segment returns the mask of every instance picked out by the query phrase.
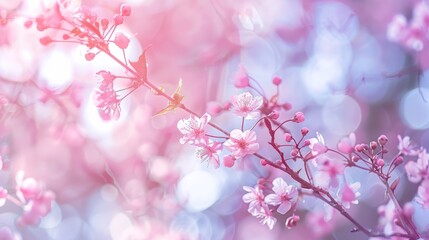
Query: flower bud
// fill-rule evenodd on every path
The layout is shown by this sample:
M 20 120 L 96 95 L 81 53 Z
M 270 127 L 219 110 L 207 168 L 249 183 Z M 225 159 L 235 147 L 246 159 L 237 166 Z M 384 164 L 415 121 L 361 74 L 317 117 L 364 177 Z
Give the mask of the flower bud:
M 295 226 L 296 226 L 300 219 L 301 218 L 297 215 L 292 215 L 292 216 L 286 219 L 285 226 L 289 229 Z
M 388 138 L 384 135 L 380 135 L 382 136 L 379 136 L 378 141 L 378 143 L 382 146 L 383 146 L 388 142 Z
M 300 123 L 304 121 L 305 119 L 305 117 L 303 113 L 302 112 L 299 112 L 295 113 L 293 121 L 297 123 Z
M 225 157 L 224 158 L 223 160 L 224 166 L 229 168 L 233 167 L 234 164 L 236 159 L 234 159 L 236 158 L 230 155 L 229 155 Z
M 123 22 L 123 17 L 121 15 L 117 14 L 115 14 L 113 20 L 114 18 L 114 24 L 117 25 L 121 25 Z
M 290 142 L 292 139 L 292 135 L 289 133 L 285 133 L 284 136 L 286 142 Z
M 370 144 L 371 149 L 374 150 L 377 148 L 377 143 L 375 141 L 371 141 Z
M 266 166 L 268 163 L 265 159 L 261 159 L 260 162 L 262 166 Z
M 273 120 L 277 120 L 279 117 L 279 112 L 275 110 L 273 110 L 268 116 L 269 118 Z
M 308 139 L 307 139 L 305 140 L 304 141 L 304 146 L 309 146 L 311 143 L 312 142 Z
M 309 130 L 309 129 L 305 127 L 301 129 L 301 134 L 304 136 L 308 134 Z
M 383 167 L 385 163 L 385 161 L 384 160 L 380 158 L 381 159 L 377 159 L 376 162 L 376 164 L 381 167 Z
M 297 149 L 293 149 L 291 152 L 291 156 L 296 157 L 298 155 L 299 151 Z
M 276 76 L 275 76 L 272 81 L 274 85 L 278 86 L 279 85 L 281 84 L 282 80 L 280 77 Z
M 120 8 L 120 12 L 121 16 L 130 16 L 131 12 L 131 8 L 130 6 L 126 4 L 122 4 Z

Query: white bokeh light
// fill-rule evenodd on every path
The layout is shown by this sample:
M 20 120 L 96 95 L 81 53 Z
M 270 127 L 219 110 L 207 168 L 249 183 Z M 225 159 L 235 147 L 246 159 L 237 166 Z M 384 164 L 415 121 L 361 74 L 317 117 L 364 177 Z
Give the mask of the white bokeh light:
M 339 135 L 346 135 L 356 130 L 359 125 L 360 125 L 362 116 L 361 110 L 359 105 L 354 99 L 349 96 L 345 95 L 336 95 L 329 97 L 326 101 L 322 111 L 323 121 L 326 127 L 332 132 Z
M 208 208 L 214 204 L 218 200 L 220 193 L 220 183 L 213 175 L 208 172 L 204 171 L 195 171 L 188 174 L 182 178 L 178 184 L 177 194 L 181 202 L 185 203 L 186 208 L 191 211 L 202 211 Z
M 401 104 L 401 116 L 406 124 L 413 129 L 424 129 L 429 128 L 429 104 L 424 97 L 429 97 L 429 89 L 425 88 L 415 88 L 407 93 L 402 99 Z

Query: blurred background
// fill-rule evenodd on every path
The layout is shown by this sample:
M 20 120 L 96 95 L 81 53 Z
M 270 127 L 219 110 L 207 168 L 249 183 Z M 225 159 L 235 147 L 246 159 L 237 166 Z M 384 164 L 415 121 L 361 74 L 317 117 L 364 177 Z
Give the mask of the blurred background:
M 166 100 L 145 89 L 138 89 L 121 104 L 122 114 L 118 121 L 102 121 L 91 99 L 98 80 L 96 74 L 100 69 L 122 74 L 123 70 L 106 56 L 100 55 L 90 62 L 85 60 L 86 47 L 70 43 L 58 43 L 42 46 L 38 40 L 46 34 L 24 26 L 26 21 L 37 16 L 53 6 L 55 0 L 0 0 L 0 16 L 4 21 L 0 28 L 0 94 L 5 100 L 0 107 L 0 146 L 3 165 L 0 175 L 0 185 L 13 193 L 15 174 L 19 169 L 41 182 L 57 196 L 51 211 L 38 226 L 17 226 L 16 221 L 22 211 L 11 202 L 0 208 L 0 227 L 7 226 L 20 239 L 268 239 L 366 239 L 361 233 L 350 234 L 351 225 L 341 217 L 335 218 L 336 224 L 332 232 L 313 231 L 315 227 L 302 221 L 295 229 L 286 230 L 282 216 L 272 232 L 247 213 L 247 207 L 242 201 L 243 185 L 254 186 L 259 178 L 280 174 L 261 167 L 256 159 L 236 163 L 235 167 L 214 169 L 196 158 L 193 147 L 179 144 L 180 134 L 176 127 L 177 121 L 190 115 L 180 110 L 158 117 L 152 117 L 167 104 Z M 130 36 L 131 42 L 127 52 L 130 59 L 136 59 L 143 49 L 150 47 L 147 53 L 149 79 L 170 93 L 176 88 L 179 78 L 183 79 L 183 103 L 199 114 L 206 112 L 206 104 L 211 101 L 226 102 L 233 95 L 243 91 L 233 87 L 234 75 L 241 64 L 262 87 L 268 96 L 276 92 L 271 78 L 279 75 L 283 80 L 280 89 L 280 100 L 292 104 L 292 111 L 281 113 L 281 117 L 291 117 L 296 110 L 306 113 L 306 125 L 315 137 L 316 131 L 323 134 L 327 145 L 334 147 L 341 138 L 355 131 L 358 142 L 367 143 L 382 134 L 387 135 L 392 153 L 396 150 L 398 134 L 410 136 L 417 145 L 429 148 L 429 77 L 424 65 L 419 65 L 418 54 L 386 40 L 387 25 L 397 13 L 412 16 L 413 6 L 420 1 L 382 0 L 375 1 L 331 0 L 140 0 L 118 1 L 82 0 L 71 2 L 71 8 L 86 5 L 94 9 L 98 16 L 111 18 L 125 2 L 132 7 L 131 16 L 126 19 L 120 30 Z M 356 171 L 349 174 L 350 180 L 362 182 L 361 204 L 351 208 L 351 213 L 368 226 L 376 226 L 378 219 L 376 208 L 385 202 L 383 189 L 368 173 Z M 404 170 L 394 173 L 404 179 L 397 192 L 400 202 L 411 201 L 418 187 L 406 181 Z M 212 120 L 230 131 L 240 125 L 240 120 L 227 113 Z M 427 213 L 419 208 L 415 216 L 419 228 L 424 229 L 428 223 Z M 310 201 L 302 204 L 299 214 L 318 205 Z M 17 15 L 7 15 L 15 10 Z

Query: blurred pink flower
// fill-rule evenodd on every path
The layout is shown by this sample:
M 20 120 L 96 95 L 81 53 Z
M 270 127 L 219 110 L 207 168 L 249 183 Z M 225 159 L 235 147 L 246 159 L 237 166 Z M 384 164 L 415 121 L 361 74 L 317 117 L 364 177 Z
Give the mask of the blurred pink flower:
M 427 179 L 423 181 L 418 188 L 418 190 L 416 198 L 416 202 L 422 205 L 424 209 L 429 209 L 429 179 Z
M 313 211 L 314 212 L 309 212 L 306 217 L 306 222 L 309 227 L 316 235 L 320 237 L 330 233 L 334 228 L 334 223 L 332 219 L 333 218 L 327 218 L 325 213 Z
M 52 201 L 55 199 L 55 195 L 50 191 L 45 191 L 35 198 L 31 199 L 24 207 L 24 212 L 23 214 L 18 221 L 19 223 L 27 225 L 35 225 L 39 223 L 40 219 L 48 214 L 51 210 Z
M 247 92 L 241 93 L 243 94 L 233 96 L 231 100 L 232 108 L 232 112 L 237 115 L 243 117 L 247 119 L 254 119 L 258 117 L 259 113 L 258 109 L 262 106 L 263 102 L 263 101 L 262 97 L 258 96 L 254 97 L 251 93 Z
M 16 175 L 16 194 L 20 200 L 20 201 L 25 202 L 38 197 L 42 192 L 42 186 L 33 178 L 24 178 L 25 173 L 22 171 L 18 171 Z
M 325 147 L 325 142 L 323 136 L 318 132 L 316 133 L 317 137 L 318 138 L 313 138 L 309 139 L 310 143 L 309 147 L 311 150 L 312 155 L 313 157 L 316 156 L 323 154 L 328 150 L 326 146 Z
M 354 147 L 356 144 L 356 137 L 354 133 L 350 133 L 350 135 L 341 139 L 337 146 L 338 150 L 344 153 L 348 154 L 353 152 L 354 151 Z
M 257 142 L 256 135 L 255 131 L 247 130 L 243 132 L 238 129 L 234 129 L 236 130 L 232 130 L 230 134 L 230 138 L 224 143 L 224 145 L 230 152 L 231 150 L 231 155 L 232 155 L 237 158 L 241 158 L 249 154 L 251 154 L 256 153 L 259 148 L 259 144 Z
M 338 193 L 338 197 L 340 198 L 340 202 L 342 203 L 345 208 L 350 208 L 350 204 L 357 204 L 359 203 L 358 198 L 360 195 L 361 194 L 357 191 L 359 190 L 361 186 L 360 182 L 356 182 L 352 184 L 345 184 L 345 185 Z
M 130 41 L 128 37 L 123 34 L 122 32 L 117 32 L 115 36 L 114 43 L 121 49 L 126 49 L 128 46 Z
M 235 73 L 234 78 L 234 86 L 237 88 L 244 88 L 249 86 L 249 77 L 247 72 L 243 65 L 240 65 L 238 71 Z
M 207 138 L 202 138 L 196 146 L 199 146 L 196 150 L 196 155 L 201 159 L 208 162 L 209 163 L 213 164 L 214 167 L 217 168 L 220 166 L 220 162 L 218 153 L 222 150 L 222 145 L 220 142 L 216 142 L 211 140 Z
M 318 170 L 314 176 L 315 182 L 318 186 L 325 188 L 332 187 L 337 187 L 338 185 L 338 176 L 342 174 L 343 174 L 345 166 L 343 162 L 340 160 L 332 159 L 325 157 L 320 157 L 316 159 L 317 163 L 317 168 Z
M 409 136 L 405 136 L 403 139 L 399 134 L 398 137 L 397 135 L 399 142 L 398 146 L 398 150 L 403 154 L 409 156 L 414 156 L 418 155 L 419 151 L 417 149 L 416 151 L 416 146 L 411 143 L 410 140 Z
M 418 162 L 410 161 L 405 165 L 405 170 L 406 170 L 409 181 L 416 183 L 420 182 L 423 179 L 429 177 L 429 170 L 428 166 L 429 162 L 429 156 L 426 151 L 426 149 L 425 149 L 419 153 L 417 161 Z
M 0 227 L 0 239 L 5 240 L 16 240 L 21 239 L 16 237 L 15 238 L 14 234 L 10 228 L 6 227 Z
M 292 203 L 298 195 L 296 187 L 287 184 L 283 179 L 279 177 L 273 180 L 273 186 L 272 190 L 274 191 L 274 194 L 270 194 L 265 197 L 265 202 L 270 205 L 276 206 L 280 206 L 276 209 L 280 214 L 284 214 L 288 211 L 290 210 Z
M 254 188 L 247 186 L 243 186 L 243 188 L 247 193 L 243 195 L 242 199 L 244 202 L 249 204 L 248 211 L 248 212 L 254 216 L 256 216 L 262 210 L 262 206 L 267 204 L 264 201 L 264 195 L 262 191 L 257 184 Z
M 4 205 L 6 202 L 8 194 L 8 191 L 2 187 L 0 187 L 0 207 Z
M 113 85 L 111 84 L 106 85 L 102 84 L 103 85 L 100 85 L 99 89 L 95 91 L 93 99 L 96 106 L 98 110 L 98 112 L 100 116 L 103 120 L 109 120 L 113 119 L 115 120 L 119 119 L 120 115 L 120 99 L 118 99 L 118 95 L 116 93 L 113 88 Z
M 205 137 L 206 129 L 205 131 L 206 126 L 211 119 L 211 116 L 207 113 L 206 113 L 200 118 L 199 118 L 193 115 L 190 116 L 190 118 L 186 119 L 179 120 L 178 124 L 177 122 L 177 127 L 179 130 L 183 135 L 184 136 L 180 139 L 180 143 L 183 144 L 187 143 L 192 144 L 197 144 Z

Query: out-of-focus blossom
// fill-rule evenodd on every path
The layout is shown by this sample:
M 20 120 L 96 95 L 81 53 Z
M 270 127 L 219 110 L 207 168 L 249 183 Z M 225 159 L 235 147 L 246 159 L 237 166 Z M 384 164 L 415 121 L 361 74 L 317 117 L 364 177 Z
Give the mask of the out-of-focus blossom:
M 378 212 L 380 217 L 379 220 L 379 224 L 383 229 L 384 234 L 386 235 L 390 235 L 396 232 L 401 233 L 405 233 L 405 232 L 399 225 L 394 222 L 396 222 L 398 218 L 398 214 L 394 203 L 390 200 L 386 205 L 381 205 L 383 206 L 378 207 Z
M 8 193 L 7 190 L 1 187 L 0 188 L 0 207 L 3 206 L 6 202 Z
M 234 129 L 236 130 L 232 130 L 230 134 L 230 138 L 224 143 L 224 145 L 230 152 L 231 150 L 231 155 L 232 155 L 237 158 L 241 158 L 249 154 L 252 154 L 257 152 L 259 148 L 259 144 L 257 142 L 256 135 L 255 131 L 247 130 L 243 132 L 238 129 Z
M 40 195 L 34 198 L 29 200 L 27 204 L 24 207 L 24 212 L 18 221 L 19 223 L 27 225 L 35 225 L 39 223 L 40 219 L 48 214 L 51 210 L 52 201 L 55 199 L 55 195 L 50 191 L 43 191 Z
M 24 178 L 25 173 L 23 171 L 19 171 L 16 175 L 16 194 L 21 201 L 24 202 L 38 197 L 42 192 L 42 186 L 33 178 Z
M 244 202 L 249 204 L 248 211 L 248 212 L 254 216 L 256 216 L 260 211 L 261 213 L 262 208 L 265 204 L 264 199 L 264 195 L 262 191 L 257 184 L 254 188 L 247 186 L 243 186 L 243 188 L 247 193 L 243 195 L 242 199 Z
M 192 144 L 196 144 L 200 142 L 204 137 L 205 139 L 206 130 L 206 126 L 212 117 L 207 113 L 206 113 L 200 118 L 199 118 L 193 115 L 189 116 L 191 117 L 187 119 L 178 120 L 180 121 L 177 123 L 177 127 L 179 130 L 183 135 L 184 136 L 180 139 L 180 143 L 183 144 L 187 143 Z
M 361 186 L 360 182 L 355 182 L 355 183 L 348 185 L 350 184 L 345 184 L 343 188 L 338 192 L 338 194 L 340 201 L 343 205 L 346 208 L 350 208 L 350 204 L 357 204 L 359 203 L 358 198 L 360 195 L 361 194 L 357 191 L 359 190 Z
M 119 119 L 120 115 L 120 99 L 119 101 L 118 96 L 116 93 L 113 88 L 113 85 L 108 85 L 106 86 L 100 86 L 100 88 L 99 89 L 95 91 L 93 100 L 98 110 L 98 112 L 100 116 L 103 120 L 109 120 L 113 119 L 115 120 Z
M 405 166 L 405 170 L 406 170 L 409 181 L 416 183 L 420 182 L 422 179 L 427 178 L 429 177 L 429 167 L 428 169 L 429 161 L 429 156 L 426 151 L 426 149 L 423 149 L 418 155 L 418 157 L 417 162 L 411 161 L 408 162 Z
M 16 194 L 19 199 L 23 205 L 24 212 L 18 220 L 19 223 L 25 225 L 35 225 L 39 223 L 40 219 L 48 214 L 51 210 L 52 201 L 56 198 L 53 192 L 46 190 L 44 190 L 42 185 L 33 178 L 24 178 L 24 171 L 19 171 L 16 176 Z
M 429 180 L 427 179 L 426 179 L 419 186 L 416 198 L 416 202 L 422 205 L 424 209 L 429 209 Z
M 414 156 L 418 155 L 419 151 L 415 149 L 417 148 L 417 147 L 411 143 L 410 138 L 409 136 L 405 136 L 403 139 L 399 134 L 398 137 L 397 135 L 399 142 L 398 146 L 398 150 L 403 154 L 407 156 Z
M 311 149 L 311 153 L 313 157 L 316 156 L 318 156 L 325 153 L 328 150 L 326 146 L 325 147 L 325 142 L 323 137 L 320 133 L 316 132 L 317 138 L 313 138 L 309 139 L 310 143 L 309 148 Z
M 272 190 L 275 192 L 272 194 L 270 194 L 265 197 L 265 202 L 270 205 L 277 206 L 278 206 L 277 210 L 280 214 L 284 214 L 288 211 L 289 211 L 298 194 L 296 187 L 289 185 L 281 178 L 277 178 L 273 180 L 273 186 Z
M 14 235 L 14 234 L 10 228 L 6 227 L 0 227 L 0 239 L 5 240 L 17 240 L 20 238 L 16 238 Z
M 218 153 L 222 150 L 222 144 L 219 142 L 213 141 L 211 140 L 206 138 L 202 138 L 200 142 L 195 145 L 199 147 L 196 150 L 196 155 L 201 159 L 208 162 L 209 163 L 213 164 L 214 167 L 217 168 L 220 166 L 220 162 Z
M 249 86 L 249 77 L 247 72 L 243 65 L 240 65 L 238 71 L 235 73 L 234 78 L 234 86 L 237 88 L 244 88 Z
M 237 115 L 243 117 L 247 119 L 254 119 L 258 117 L 259 113 L 258 109 L 262 106 L 263 102 L 263 100 L 261 96 L 253 96 L 251 93 L 247 92 L 241 93 L 243 94 L 233 96 L 231 100 L 232 108 L 232 112 Z
M 348 154 L 353 152 L 354 151 L 354 147 L 356 143 L 356 137 L 354 133 L 350 133 L 350 135 L 341 139 L 337 146 L 338 150 L 344 153 Z
M 326 214 L 322 212 L 316 211 L 312 211 L 307 214 L 306 219 L 306 223 L 309 227 L 316 235 L 321 237 L 327 234 L 331 233 L 334 228 L 334 221 L 330 218 L 326 218 Z
M 317 171 L 314 177 L 315 181 L 315 184 L 323 188 L 334 187 L 334 188 L 338 186 L 338 176 L 340 176 L 344 171 L 345 166 L 342 161 L 335 159 L 331 159 L 323 156 L 316 159 L 317 163 Z

